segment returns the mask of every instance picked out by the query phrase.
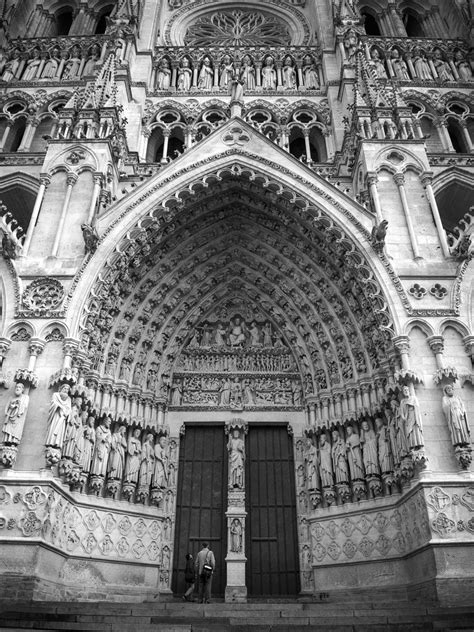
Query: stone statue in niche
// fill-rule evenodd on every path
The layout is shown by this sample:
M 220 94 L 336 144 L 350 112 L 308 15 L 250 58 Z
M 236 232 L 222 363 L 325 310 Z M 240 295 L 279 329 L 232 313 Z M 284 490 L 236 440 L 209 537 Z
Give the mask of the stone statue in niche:
M 305 476 L 308 490 L 319 489 L 320 485 L 319 478 L 318 465 L 317 450 L 312 440 L 309 436 L 306 440 L 306 448 L 304 456 L 305 466 Z
M 176 379 L 178 380 L 174 381 L 171 390 L 171 399 L 170 404 L 173 406 L 180 406 L 182 401 L 183 389 L 183 384 L 181 379 Z
M 473 81 L 473 73 L 469 63 L 464 56 L 462 51 L 458 48 L 455 52 L 455 64 L 461 81 Z
M 232 521 L 230 526 L 231 546 L 230 548 L 231 552 L 242 553 L 243 533 L 243 529 L 242 524 L 240 519 L 234 518 Z
M 95 226 L 85 223 L 84 222 L 81 226 L 85 247 L 85 254 L 92 254 L 96 251 L 99 240 L 100 239 Z
M 254 90 L 256 86 L 255 71 L 252 61 L 249 55 L 245 55 L 242 62 L 241 77 L 242 82 L 243 80 L 243 90 Z
M 225 377 L 219 391 L 219 406 L 230 406 L 231 388 L 231 384 L 230 379 Z
M 234 76 L 234 66 L 232 61 L 229 55 L 225 55 L 220 66 L 219 71 L 219 87 L 222 88 L 227 89 L 230 87 L 232 80 Z
M 374 430 L 370 427 L 368 422 L 364 420 L 361 425 L 361 434 L 360 439 L 362 446 L 363 461 L 366 473 L 371 476 L 380 474 L 379 473 L 377 450 L 377 439 Z
M 297 88 L 296 80 L 296 73 L 293 62 L 290 56 L 286 56 L 284 60 L 282 71 L 282 79 L 283 85 L 286 90 L 292 90 Z
M 165 58 L 163 58 L 160 63 L 157 75 L 157 84 L 156 86 L 158 90 L 169 90 L 171 83 L 171 70 L 169 61 Z
M 192 81 L 192 71 L 189 60 L 186 57 L 182 59 L 178 72 L 177 90 L 181 92 L 187 92 L 190 90 Z
M 422 431 L 422 422 L 418 399 L 415 394 L 410 394 L 410 388 L 407 386 L 403 386 L 402 391 L 403 397 L 400 402 L 400 415 L 405 427 L 409 449 L 416 449 L 423 447 L 424 443 Z
M 383 61 L 380 59 L 380 55 L 378 50 L 375 46 L 371 51 L 370 55 L 372 64 L 376 72 L 377 77 L 386 79 L 387 75 Z
M 155 447 L 155 455 L 152 486 L 158 488 L 163 489 L 168 486 L 168 466 L 169 460 L 167 450 L 166 439 L 165 435 L 161 435 Z
M 80 455 L 82 452 L 83 432 L 81 412 L 82 401 L 82 397 L 75 397 L 72 403 L 71 410 L 67 418 L 66 417 L 64 439 L 62 450 L 62 457 L 67 458 L 79 463 Z
M 5 418 L 2 430 L 3 436 L 3 443 L 9 445 L 18 445 L 22 437 L 27 410 L 29 402 L 29 396 L 24 391 L 24 385 L 21 383 L 16 383 L 14 390 L 14 394 L 7 404 L 5 411 Z
M 125 451 L 127 447 L 127 443 L 125 437 L 126 430 L 125 426 L 119 426 L 111 436 L 110 443 L 110 453 L 108 461 L 107 472 L 108 478 L 121 480 L 124 471 L 125 459 Z
M 303 60 L 302 72 L 303 76 L 304 87 L 308 90 L 313 89 L 319 89 L 319 80 L 317 68 L 312 57 L 308 55 L 306 55 Z
M 275 71 L 273 58 L 269 54 L 264 61 L 264 65 L 261 72 L 262 76 L 262 88 L 265 90 L 276 90 L 276 71 Z
M 401 56 L 399 51 L 397 48 L 393 48 L 391 54 L 391 61 L 394 72 L 397 78 L 401 80 L 410 80 L 407 64 Z
M 434 51 L 433 63 L 435 67 L 438 77 L 442 81 L 455 81 L 454 76 L 450 66 L 448 62 L 443 59 L 442 51 L 438 47 Z
M 127 454 L 124 477 L 124 482 L 134 483 L 138 483 L 138 478 L 140 466 L 140 456 L 142 448 L 140 438 L 141 431 L 140 428 L 135 428 L 127 443 Z
M 91 474 L 98 476 L 104 476 L 106 475 L 108 459 L 111 447 L 112 437 L 110 429 L 111 423 L 111 418 L 107 415 L 96 429 L 96 435 L 95 446 L 92 461 L 91 470 Z
M 239 429 L 234 428 L 229 436 L 228 445 L 227 447 L 229 452 L 229 487 L 236 489 L 243 489 L 244 481 L 245 444 L 242 438 Z
M 390 440 L 389 429 L 384 425 L 383 421 L 379 416 L 375 420 L 379 464 L 382 474 L 392 472 L 394 466 L 390 446 Z
M 198 88 L 201 90 L 211 90 L 213 86 L 213 78 L 214 72 L 212 67 L 210 57 L 204 57 L 198 77 Z
M 415 71 L 418 78 L 423 81 L 428 80 L 432 80 L 433 78 L 431 70 L 425 54 L 422 50 L 417 47 L 413 52 L 413 62 Z
M 352 425 L 348 425 L 346 429 L 346 445 L 347 457 L 351 480 L 363 480 L 365 475 L 363 463 L 360 439 L 359 435 L 355 433 Z
M 70 389 L 69 385 L 63 384 L 56 393 L 53 394 L 50 405 L 48 415 L 48 430 L 45 445 L 58 448 L 62 448 L 64 440 L 66 426 L 66 422 L 71 412 L 72 403 L 69 395 Z
M 331 447 L 327 440 L 327 435 L 323 432 L 319 439 L 319 463 L 321 483 L 323 487 L 327 487 L 332 486 L 334 482 L 333 475 Z
M 333 467 L 336 483 L 345 483 L 349 481 L 348 468 L 346 458 L 346 445 L 338 430 L 333 430 L 332 435 L 332 448 L 331 453 L 332 455 Z
M 242 347 L 245 343 L 246 339 L 246 335 L 247 329 L 245 323 L 239 316 L 235 316 L 231 323 L 229 331 L 229 343 L 231 347 Z
M 94 449 L 95 439 L 95 420 L 93 416 L 89 416 L 86 423 L 83 427 L 83 447 L 81 457 L 79 462 L 82 472 L 89 473 Z
M 453 446 L 470 444 L 470 430 L 465 406 L 461 398 L 454 394 L 453 385 L 449 384 L 444 387 L 444 395 L 442 399 L 442 408 L 450 430 Z
M 149 488 L 152 480 L 154 468 L 155 455 L 154 438 L 153 434 L 149 432 L 142 446 L 140 459 L 139 482 L 140 488 Z
M 355 57 L 356 53 L 359 48 L 359 39 L 357 34 L 355 30 L 351 28 L 345 33 L 343 42 L 347 60 L 351 63 L 355 63 Z

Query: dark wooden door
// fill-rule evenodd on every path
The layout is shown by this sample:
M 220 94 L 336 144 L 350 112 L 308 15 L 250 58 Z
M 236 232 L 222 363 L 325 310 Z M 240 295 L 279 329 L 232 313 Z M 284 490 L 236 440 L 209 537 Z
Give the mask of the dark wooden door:
M 250 596 L 277 595 L 296 595 L 300 590 L 296 511 L 296 501 L 292 439 L 287 432 L 287 425 L 259 426 L 250 426 L 246 446 L 246 495 L 247 503 L 246 554 L 247 558 L 246 575 L 247 590 Z
M 216 559 L 216 569 L 213 577 L 212 592 L 216 596 L 224 594 L 226 582 L 225 561 L 227 546 L 226 538 L 227 474 L 228 462 L 224 429 L 224 425 L 201 425 L 189 424 L 181 441 L 179 462 L 176 519 L 172 587 L 173 592 L 183 594 L 185 587 L 184 572 L 186 560 L 185 556 L 189 551 L 195 557 L 200 549 L 201 541 L 208 541 Z

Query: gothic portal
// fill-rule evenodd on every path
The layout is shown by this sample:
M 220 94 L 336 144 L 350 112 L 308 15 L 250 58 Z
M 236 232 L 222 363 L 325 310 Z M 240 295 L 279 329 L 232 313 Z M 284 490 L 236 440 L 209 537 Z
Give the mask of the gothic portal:
M 472 230 L 474 63 L 469 45 L 474 21 L 466 2 L 363 0 L 240 0 L 130 0 L 100 1 L 4 0 L 2 6 L 0 76 L 1 388 L 4 413 L 0 450 L 0 530 L 2 599 L 89 600 L 131 600 L 164 599 L 183 592 L 185 557 L 207 539 L 217 558 L 214 591 L 229 601 L 245 602 L 248 597 L 315 596 L 318 592 L 423 596 L 450 605 L 473 591 L 474 487 L 470 425 L 474 415 Z

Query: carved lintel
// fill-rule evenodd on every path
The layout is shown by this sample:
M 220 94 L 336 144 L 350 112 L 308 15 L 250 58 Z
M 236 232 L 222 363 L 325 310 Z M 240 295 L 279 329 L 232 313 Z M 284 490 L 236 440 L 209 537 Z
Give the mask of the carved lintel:
M 2 445 L 0 448 L 0 463 L 5 467 L 12 467 L 16 461 L 18 450 L 18 446 L 14 445 Z

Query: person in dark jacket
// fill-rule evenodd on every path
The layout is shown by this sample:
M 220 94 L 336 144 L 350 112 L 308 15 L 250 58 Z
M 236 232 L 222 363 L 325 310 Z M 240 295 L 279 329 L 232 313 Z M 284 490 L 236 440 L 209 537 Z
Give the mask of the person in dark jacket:
M 186 591 L 183 597 L 183 601 L 192 601 L 192 596 L 194 591 L 195 585 L 195 577 L 194 562 L 192 554 L 188 553 L 186 555 L 185 579 L 186 585 Z
M 199 599 L 200 603 L 210 603 L 211 595 L 212 575 L 215 569 L 215 558 L 213 552 L 208 547 L 208 543 L 203 541 L 201 550 L 196 557 L 195 566 L 199 589 Z M 205 566 L 210 567 L 209 573 L 206 572 Z

